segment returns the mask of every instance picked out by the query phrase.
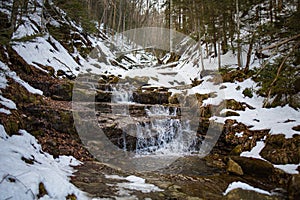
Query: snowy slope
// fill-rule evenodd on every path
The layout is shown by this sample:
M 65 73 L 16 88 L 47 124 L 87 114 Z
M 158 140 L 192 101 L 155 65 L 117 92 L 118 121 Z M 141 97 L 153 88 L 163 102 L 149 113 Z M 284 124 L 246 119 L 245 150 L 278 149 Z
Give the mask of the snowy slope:
M 36 139 L 25 130 L 19 130 L 19 135 L 8 136 L 3 125 L 0 124 L 0 160 L 1 164 L 0 171 L 0 175 L 1 179 L 0 184 L 0 199 L 35 199 L 38 197 L 40 184 L 42 183 L 48 193 L 43 196 L 39 199 L 64 199 L 69 195 L 75 195 L 80 199 L 88 199 L 86 195 L 69 182 L 70 177 L 73 172 L 73 168 L 71 166 L 82 164 L 73 157 L 61 156 L 57 159 L 54 159 L 53 156 L 47 153 L 43 152 L 41 146 L 37 143 Z M 17 76 L 15 72 L 11 71 L 7 65 L 0 61 L 0 89 L 4 89 L 9 86 L 8 78 L 10 78 L 33 94 L 37 94 L 42 95 L 42 91 L 34 88 Z M 9 115 L 13 112 L 11 111 L 18 109 L 15 103 L 11 100 L 3 96 L 1 91 L 0 93 L 0 112 Z
M 69 178 L 72 174 L 73 170 L 69 165 L 75 166 L 81 164 L 75 158 L 71 157 L 62 156 L 57 159 L 55 159 L 50 155 L 42 151 L 41 147 L 37 142 L 33 136 L 32 136 L 24 130 L 19 131 L 20 135 L 16 135 L 9 137 L 6 133 L 4 127 L 0 124 L 0 163 L 1 161 L 0 175 L 2 178 L 0 186 L 0 199 L 34 199 L 38 196 L 40 183 L 42 183 L 47 191 L 46 195 L 41 197 L 40 199 L 64 199 L 69 195 L 75 195 L 80 199 L 87 199 L 86 195 L 69 182 Z

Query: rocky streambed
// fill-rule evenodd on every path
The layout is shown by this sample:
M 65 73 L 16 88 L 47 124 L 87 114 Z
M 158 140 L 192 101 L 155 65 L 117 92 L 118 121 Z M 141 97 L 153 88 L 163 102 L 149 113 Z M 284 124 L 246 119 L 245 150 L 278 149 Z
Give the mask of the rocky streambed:
M 152 87 L 145 84 L 135 87 L 134 86 L 141 78 L 137 78 L 131 85 L 125 84 L 119 77 L 111 76 L 101 80 L 89 78 L 89 82 L 78 86 L 79 93 L 76 104 L 79 115 L 77 123 L 83 123 L 81 139 L 88 149 L 98 161 L 86 162 L 80 166 L 72 179 L 73 183 L 95 197 L 134 199 L 225 199 L 285 199 L 296 192 L 292 188 L 295 183 L 296 178 L 276 168 L 267 161 L 239 156 L 242 151 L 250 150 L 255 146 L 256 142 L 268 135 L 269 130 L 249 131 L 249 127 L 234 120 L 227 120 L 225 124 L 216 124 L 209 121 L 213 109 L 218 111 L 218 107 L 209 106 L 201 106 L 204 99 L 208 98 L 209 94 L 205 95 L 198 94 L 193 97 L 185 96 L 183 101 L 179 96 L 174 96 L 165 87 Z M 122 177 L 137 176 L 145 179 L 145 183 L 152 184 L 160 189 L 144 191 L 134 188 L 121 189 L 120 184 L 132 184 L 125 178 L 110 179 L 110 175 L 117 175 Z M 270 192 L 271 196 L 253 191 L 235 189 L 224 196 L 224 192 L 230 183 L 239 181 Z M 209 154 L 202 156 L 201 147 L 211 136 L 207 133 L 208 129 L 221 132 L 220 136 Z M 245 109 L 248 105 L 232 100 L 225 101 L 226 106 L 233 110 Z M 186 108 L 193 109 L 189 122 L 189 129 L 180 125 L 186 118 Z M 186 132 L 194 137 L 187 142 L 185 137 L 179 137 Z M 237 137 L 235 133 L 244 131 L 243 137 Z M 170 152 L 175 152 L 177 157 L 173 156 Z M 120 89 L 121 86 L 125 87 L 125 90 Z M 88 97 L 81 98 L 83 94 Z M 92 87 L 94 93 L 90 92 Z M 294 184 L 290 181 L 294 179 Z M 193 86 L 184 86 L 188 88 Z

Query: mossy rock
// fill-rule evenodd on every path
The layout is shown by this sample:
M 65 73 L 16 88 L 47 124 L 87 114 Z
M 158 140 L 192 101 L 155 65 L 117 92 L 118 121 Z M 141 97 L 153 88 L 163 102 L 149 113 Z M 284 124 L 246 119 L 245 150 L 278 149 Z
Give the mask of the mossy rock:
M 68 196 L 67 194 L 66 200 L 77 200 L 77 198 L 75 194 L 69 194 Z
M 236 146 L 230 153 L 231 156 L 239 156 L 241 154 L 243 150 L 243 146 L 239 144 L 239 145 Z
M 59 83 L 55 84 L 51 86 L 50 90 L 51 94 L 51 98 L 55 100 L 70 101 L 72 100 L 72 95 L 74 84 L 73 82 L 65 81 L 67 82 Z
M 245 97 L 247 97 L 252 98 L 253 96 L 253 92 L 251 88 L 245 88 L 242 93 Z
M 228 172 L 233 174 L 242 176 L 244 173 L 240 165 L 236 163 L 236 162 L 229 158 L 228 162 L 227 163 L 227 170 Z
M 11 135 L 15 135 L 19 133 L 18 132 L 20 129 L 20 125 L 17 121 L 9 120 L 5 122 L 3 123 L 5 124 L 3 124 L 5 128 L 7 134 L 11 136 Z

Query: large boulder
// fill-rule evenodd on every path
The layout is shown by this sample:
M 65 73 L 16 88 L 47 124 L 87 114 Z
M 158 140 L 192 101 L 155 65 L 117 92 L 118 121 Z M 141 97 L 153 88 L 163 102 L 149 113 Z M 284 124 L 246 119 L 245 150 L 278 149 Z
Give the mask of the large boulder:
M 262 151 L 261 151 L 260 155 L 267 160 L 275 164 L 296 164 L 300 163 L 300 135 L 294 135 L 293 138 L 286 139 L 284 134 L 280 134 L 278 135 L 271 135 L 267 137 L 266 144 Z
M 268 179 L 270 177 L 275 173 L 275 169 L 273 165 L 270 163 L 260 159 L 244 157 L 234 156 L 232 156 L 231 159 L 239 165 L 242 169 L 244 173 L 245 174 L 250 175 L 254 177 L 260 178 L 264 178 Z

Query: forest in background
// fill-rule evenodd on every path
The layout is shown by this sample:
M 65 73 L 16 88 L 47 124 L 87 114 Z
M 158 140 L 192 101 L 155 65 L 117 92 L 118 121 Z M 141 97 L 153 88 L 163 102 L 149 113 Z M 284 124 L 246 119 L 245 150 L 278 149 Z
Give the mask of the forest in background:
M 255 72 L 251 71 L 250 75 L 260 81 L 262 86 L 259 94 L 268 98 L 275 97 L 274 106 L 290 103 L 294 107 L 299 107 L 298 103 L 291 103 L 289 96 L 299 93 L 299 74 L 300 54 L 299 47 L 300 29 L 298 21 L 300 17 L 300 0 L 274 0 L 270 1 L 258 0 L 225 0 L 221 1 L 201 0 L 163 0 L 159 1 L 147 0 L 72 0 L 68 1 L 58 0 L 43 0 L 44 4 L 41 20 L 41 33 L 49 31 L 59 41 L 65 40 L 64 33 L 49 24 L 51 16 L 59 20 L 62 14 L 53 9 L 53 4 L 59 7 L 65 12 L 70 21 L 73 20 L 79 24 L 87 34 L 97 34 L 99 29 L 106 34 L 111 35 L 135 28 L 148 27 L 160 27 L 169 28 L 187 35 L 199 42 L 201 57 L 198 61 L 208 58 L 217 58 L 219 63 L 219 70 L 226 69 L 222 62 L 221 55 L 225 55 L 230 50 L 236 55 L 238 68 L 247 74 L 254 56 L 259 59 L 261 64 Z M 1 43 L 7 44 L 13 40 L 12 36 L 14 31 L 21 25 L 22 16 L 36 11 L 37 1 L 21 0 L 14 0 L 11 9 L 11 16 L 6 16 L 1 12 Z M 40 35 L 33 35 L 23 39 L 31 39 Z M 172 61 L 176 61 L 180 57 L 175 57 Z M 206 69 L 202 62 L 202 69 Z M 90 50 L 85 50 L 85 55 Z M 0 3 L 5 6 L 4 1 Z M 268 102 L 265 106 L 270 106 Z

